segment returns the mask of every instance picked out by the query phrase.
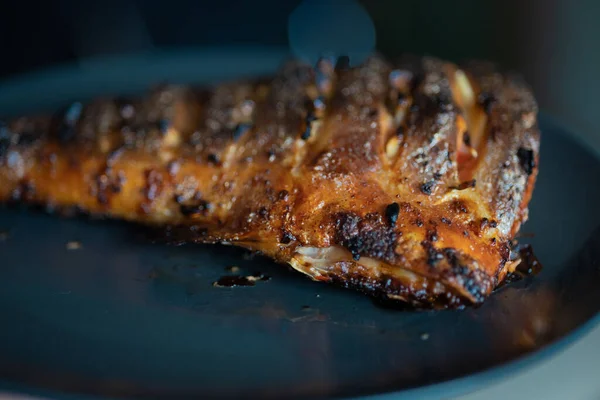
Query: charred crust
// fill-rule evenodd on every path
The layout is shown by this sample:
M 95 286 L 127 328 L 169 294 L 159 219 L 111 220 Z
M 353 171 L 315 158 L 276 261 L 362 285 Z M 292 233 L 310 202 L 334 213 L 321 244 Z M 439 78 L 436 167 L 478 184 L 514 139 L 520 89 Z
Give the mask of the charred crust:
M 528 175 L 532 174 L 535 167 L 535 159 L 534 152 L 530 149 L 522 148 L 522 147 L 518 149 L 517 156 L 518 156 L 520 165 L 527 174 Z
M 395 257 L 394 249 L 397 236 L 393 229 L 384 222 L 380 214 L 373 213 L 367 214 L 364 218 L 354 213 L 340 213 L 335 216 L 335 223 L 336 227 L 335 236 L 335 241 L 342 246 L 349 250 L 352 255 L 354 260 L 359 260 L 361 256 L 365 256 L 374 258 L 385 261 L 393 261 Z
M 442 247 L 444 243 L 450 243 L 453 241 L 444 241 L 443 235 L 447 232 L 451 234 L 455 233 L 459 236 L 463 235 L 468 238 L 470 234 L 476 236 L 479 232 L 478 226 L 483 229 L 488 227 L 492 228 L 496 226 L 496 222 L 491 219 L 484 224 L 480 225 L 482 215 L 474 215 L 472 220 L 470 216 L 459 213 L 468 213 L 467 205 L 471 204 L 469 199 L 465 196 L 461 196 L 465 202 L 458 201 L 446 208 L 446 206 L 432 206 L 430 201 L 422 197 L 423 205 L 416 201 L 413 209 L 408 203 L 400 203 L 401 195 L 397 195 L 395 200 L 399 203 L 388 204 L 379 202 L 382 197 L 379 192 L 368 198 L 375 204 L 379 204 L 377 209 L 370 209 L 376 213 L 364 215 L 363 211 L 355 213 L 346 211 L 339 214 L 334 214 L 333 220 L 321 221 L 323 225 L 319 225 L 319 230 L 327 229 L 326 235 L 333 233 L 333 238 L 332 243 L 337 242 L 349 250 L 355 260 L 358 260 L 361 256 L 378 258 L 384 261 L 389 261 L 397 266 L 400 265 L 399 259 L 403 259 L 401 255 L 395 253 L 395 242 L 402 234 L 398 231 L 394 231 L 396 225 L 403 228 L 405 223 L 412 224 L 416 234 L 419 236 L 424 236 L 422 244 L 423 248 L 418 249 L 419 254 L 417 270 L 415 272 L 424 272 L 428 274 L 435 275 L 435 279 L 427 280 L 428 284 L 437 284 L 439 281 L 448 287 L 441 296 L 445 297 L 448 296 L 449 302 L 454 300 L 464 294 L 463 300 L 472 299 L 478 301 L 483 298 L 487 291 L 490 281 L 490 277 L 486 275 L 485 271 L 477 271 L 479 267 L 476 260 L 469 258 L 468 254 L 474 254 L 475 257 L 480 256 L 479 252 L 481 248 L 465 250 L 466 254 L 463 254 L 456 249 L 446 248 L 436 248 L 435 245 Z M 91 143 L 85 143 L 87 149 L 94 151 L 103 148 L 101 157 L 106 157 L 106 167 L 97 177 L 92 170 L 92 172 L 81 170 L 77 172 L 86 174 L 86 182 L 91 182 L 91 186 L 94 186 L 95 196 L 100 204 L 106 204 L 110 202 L 112 193 L 120 193 L 125 175 L 117 176 L 114 165 L 116 160 L 119 156 L 119 150 L 108 153 L 114 148 L 113 144 L 117 144 L 119 140 L 123 139 L 126 143 L 130 143 L 135 147 L 135 151 L 143 152 L 146 157 L 150 151 L 156 151 L 156 143 L 160 149 L 161 141 L 156 139 L 158 136 L 157 128 L 164 133 L 169 129 L 169 121 L 165 119 L 159 120 L 164 115 L 172 115 L 163 108 L 157 110 L 152 106 L 153 112 L 149 112 L 148 108 L 145 104 L 139 108 L 139 116 L 135 115 L 136 111 L 132 105 L 128 104 L 114 110 L 118 121 L 113 121 L 106 133 L 104 128 L 97 129 L 99 125 L 97 116 L 93 113 L 78 122 L 78 118 L 68 118 L 66 114 L 59 116 L 60 120 L 59 130 L 53 123 L 59 121 L 51 121 L 51 126 L 46 126 L 46 120 L 41 120 L 39 124 L 36 120 L 22 124 L 20 121 L 13 127 L 20 132 L 8 132 L 7 126 L 0 123 L 0 161 L 5 154 L 11 157 L 21 155 L 21 150 L 30 150 L 17 148 L 14 152 L 9 146 L 27 146 L 39 140 L 41 142 L 45 141 L 46 130 L 48 127 L 50 136 L 55 135 L 50 139 L 55 143 L 49 142 L 53 145 L 47 148 L 52 149 L 56 148 L 55 144 L 59 144 L 76 140 L 85 140 Z M 431 89 L 438 89 L 437 85 L 438 78 L 429 79 L 438 72 L 431 73 L 428 66 L 427 75 L 421 74 L 416 75 L 407 85 L 412 85 L 412 93 L 397 93 L 392 90 L 392 93 L 387 93 L 393 103 L 396 96 L 401 103 L 407 98 L 406 105 L 413 103 L 413 109 L 415 115 L 407 115 L 398 130 L 397 134 L 401 137 L 403 127 L 406 126 L 410 134 L 422 135 L 418 139 L 423 139 L 424 144 L 431 145 L 431 154 L 422 153 L 424 163 L 430 163 L 424 166 L 420 160 L 415 162 L 414 166 L 420 168 L 419 173 L 413 175 L 419 180 L 415 181 L 405 180 L 403 184 L 410 185 L 411 193 L 419 195 L 419 188 L 423 194 L 430 195 L 435 193 L 436 186 L 436 181 L 440 186 L 439 190 L 447 187 L 446 183 L 446 171 L 452 171 L 455 166 L 448 164 L 450 168 L 443 168 L 434 159 L 445 160 L 446 158 L 448 162 L 455 162 L 451 159 L 450 154 L 455 155 L 455 143 L 451 142 L 450 150 L 445 150 L 436 143 L 432 143 L 432 137 L 434 132 L 440 132 L 446 134 L 438 129 L 440 124 L 445 124 L 447 120 L 450 127 L 453 120 L 449 114 L 441 115 L 441 114 L 452 110 L 454 106 L 451 101 L 451 97 L 448 96 L 447 83 L 444 77 L 439 86 L 440 91 Z M 500 115 L 492 115 L 490 122 L 490 130 L 492 134 L 497 131 L 503 134 L 498 136 L 498 144 L 504 146 L 510 144 L 511 152 L 506 158 L 504 154 L 500 155 L 501 160 L 495 158 L 491 159 L 495 167 L 493 173 L 495 174 L 499 168 L 501 162 L 509 158 L 509 162 L 504 166 L 511 169 L 507 171 L 502 171 L 508 176 L 507 181 L 506 188 L 514 182 L 515 186 L 510 186 L 510 191 L 503 191 L 502 195 L 506 194 L 505 199 L 509 199 L 500 205 L 492 204 L 491 207 L 496 212 L 491 215 L 504 217 L 500 221 L 503 227 L 506 225 L 504 221 L 513 218 L 517 207 L 521 206 L 523 201 L 529 201 L 522 199 L 523 183 L 523 177 L 526 173 L 530 175 L 536 172 L 537 156 L 537 132 L 535 132 L 536 127 L 530 124 L 534 124 L 536 119 L 531 119 L 528 113 L 531 110 L 521 110 L 522 107 L 528 108 L 528 105 L 504 104 L 513 101 L 511 97 L 506 99 L 507 94 L 500 90 L 496 91 L 496 87 L 490 88 L 489 82 L 483 82 L 477 87 L 482 87 L 486 90 L 493 90 L 500 98 L 502 105 L 507 107 L 506 124 L 502 123 Z M 299 95 L 294 97 L 294 100 L 289 100 L 283 96 L 276 95 L 276 90 L 269 89 L 268 98 L 263 100 L 268 100 L 270 109 L 277 109 L 277 122 L 273 126 L 277 128 L 276 124 L 285 122 L 284 131 L 285 135 L 304 136 L 303 139 L 308 139 L 317 132 L 317 124 L 313 124 L 315 131 L 311 133 L 310 126 L 313 121 L 315 110 L 320 109 L 325 106 L 325 102 L 324 98 L 330 99 L 339 97 L 339 103 L 344 106 L 348 106 L 354 116 L 360 117 L 360 123 L 365 121 L 370 124 L 374 121 L 364 118 L 367 117 L 372 119 L 376 117 L 377 110 L 374 106 L 381 103 L 381 99 L 375 96 L 376 92 L 372 85 L 366 84 L 363 86 L 354 86 L 353 80 L 359 78 L 363 79 L 361 74 L 352 75 L 353 73 L 342 75 L 338 86 L 333 94 L 329 91 L 320 93 L 314 91 L 313 83 L 304 83 L 304 80 L 297 85 Z M 212 125 L 208 124 L 206 131 L 202 126 L 202 133 L 197 135 L 192 135 L 191 142 L 194 142 L 193 138 L 201 138 L 197 144 L 191 148 L 181 149 L 187 151 L 183 153 L 185 158 L 190 154 L 190 160 L 199 160 L 201 164 L 206 165 L 208 157 L 208 162 L 216 165 L 221 163 L 218 154 L 224 154 L 223 149 L 227 147 L 232 139 L 237 140 L 246 130 L 251 128 L 252 124 L 243 123 L 236 126 L 234 125 L 241 120 L 232 121 L 235 118 L 227 119 L 231 116 L 227 113 L 231 110 L 227 100 L 226 104 L 217 103 L 214 107 L 216 112 L 227 116 L 223 118 L 216 118 L 218 123 Z M 365 267 L 351 261 L 347 261 L 348 264 L 352 264 L 358 267 L 353 273 L 355 275 L 338 275 L 344 285 L 349 286 L 358 286 L 365 290 L 373 292 L 380 290 L 386 293 L 397 293 L 411 301 L 429 303 L 433 301 L 430 296 L 435 296 L 430 288 L 426 289 L 410 287 L 402 287 L 402 282 L 398 279 L 383 276 L 375 278 L 369 276 L 364 273 L 364 268 L 361 272 L 360 268 Z M 258 217 L 267 218 L 271 218 L 271 213 L 275 213 L 283 215 L 287 218 L 293 205 L 289 204 L 290 194 L 285 190 L 278 191 L 287 180 L 281 180 L 275 164 L 270 164 L 277 173 L 272 174 L 273 187 L 267 187 L 264 191 L 260 187 L 261 193 L 257 190 L 244 198 L 251 203 L 246 203 L 248 209 L 244 208 L 244 212 L 255 211 Z M 181 190 L 174 179 L 174 177 L 179 169 L 179 164 L 173 161 L 167 163 L 158 160 L 156 170 L 156 176 L 146 176 L 146 181 L 135 188 L 126 188 L 132 191 L 135 191 L 134 196 L 139 197 L 139 186 L 147 186 L 142 188 L 144 199 L 141 206 L 147 212 L 156 212 L 160 211 L 159 206 L 163 206 L 162 202 L 156 204 L 157 206 L 156 210 L 152 210 L 152 202 L 161 198 L 162 185 L 168 185 L 169 190 L 164 189 L 165 193 L 173 194 L 172 190 L 176 191 Z M 282 132 L 282 130 L 272 129 L 270 124 L 269 129 L 261 130 L 256 132 L 257 142 L 254 142 L 255 136 L 249 138 L 258 147 L 251 149 L 253 155 L 260 154 L 261 161 L 266 153 L 271 161 L 274 161 L 274 157 L 282 152 L 293 151 L 293 149 L 286 148 L 287 144 L 283 145 L 277 140 L 281 139 L 276 132 Z M 199 196 L 194 196 L 194 189 L 186 189 L 184 194 L 180 195 L 174 196 L 175 205 L 172 201 L 167 206 L 181 212 L 184 216 L 199 215 L 197 214 L 205 215 L 211 207 L 209 203 L 205 201 Z M 494 235 L 496 237 L 479 238 L 483 246 L 489 245 L 490 242 L 496 246 L 490 246 L 484 250 L 492 252 L 494 256 L 501 254 L 505 263 L 508 256 L 504 252 L 506 238 L 502 232 L 498 232 L 498 236 Z M 57 173 L 63 173 L 63 164 L 67 168 L 82 168 L 81 162 L 86 158 L 80 155 L 66 154 L 58 153 L 58 161 L 56 169 Z M 328 140 L 322 144 L 323 146 L 342 149 L 337 153 L 332 153 L 337 159 L 341 163 L 348 154 L 353 155 L 352 151 L 344 152 L 348 149 L 353 150 L 356 148 L 350 148 L 351 140 L 345 137 L 343 141 Z M 490 112 L 497 114 L 500 110 L 495 106 L 496 98 L 488 92 L 482 92 L 477 100 L 489 115 Z M 213 185 L 207 185 L 205 190 L 217 190 L 216 196 L 221 195 L 229 194 L 237 196 L 239 191 L 231 189 L 229 185 L 222 184 L 226 191 L 222 191 L 221 185 L 224 181 L 219 181 Z M 333 71 L 339 72 L 346 69 L 348 62 L 347 58 L 342 58 L 335 67 L 330 62 L 328 71 L 322 71 L 322 75 L 328 75 L 324 78 L 330 81 Z M 310 107 L 304 106 L 303 110 L 301 103 L 309 92 L 311 97 L 318 95 L 325 96 L 315 100 L 309 99 L 313 106 L 313 111 L 309 111 L 306 120 L 307 125 L 304 134 L 302 132 L 304 114 Z M 13 193 L 14 196 L 19 198 L 26 197 L 35 190 L 25 182 L 19 184 L 15 182 L 17 187 Z M 325 212 L 330 219 L 332 209 L 337 211 L 344 210 L 344 207 L 356 210 L 364 210 L 360 206 L 360 202 L 356 200 L 350 203 L 342 203 L 339 208 L 327 208 Z M 282 230 L 274 234 L 280 237 L 281 244 L 288 244 L 293 241 L 297 241 L 296 237 L 286 230 Z M 109 138 L 110 149 L 103 150 L 106 146 L 99 146 L 105 143 L 95 142 L 96 134 L 105 135 Z M 31 153 L 36 158 L 35 161 L 43 159 L 48 156 L 44 153 L 47 149 L 43 147 L 39 153 L 27 152 L 23 151 L 28 157 Z M 513 129 L 509 124 L 511 119 L 517 118 L 514 115 L 522 115 L 522 125 L 518 125 Z M 466 189 L 470 187 L 474 187 L 476 182 L 474 180 L 466 182 L 462 182 L 458 187 L 460 189 Z M 427 266 L 421 265 L 425 260 L 422 258 L 426 258 L 427 262 L 430 266 L 435 266 L 436 270 L 425 271 L 418 271 L 422 266 L 427 270 Z M 370 142 L 367 144 L 380 143 L 371 140 L 379 139 L 378 132 L 374 132 L 372 137 L 364 138 Z M 274 114 L 270 114 L 266 116 L 262 114 L 260 120 L 263 125 L 265 120 L 273 121 Z M 219 229 L 223 229 L 225 222 L 230 220 L 228 219 L 221 220 L 216 218 L 214 219 L 219 225 Z M 282 246 L 280 249 L 279 257 L 289 256 L 289 252 Z M 366 92 L 366 94 L 360 94 L 361 98 L 369 99 L 369 101 L 355 101 L 359 96 L 352 93 L 357 92 Z M 452 189 L 456 188 L 454 181 L 454 175 L 448 176 L 448 180 L 451 181 Z M 285 203 L 270 206 L 260 207 L 264 204 L 269 204 L 277 201 L 281 201 Z M 468 132 L 464 136 L 465 143 L 470 145 L 471 141 Z M 126 123 L 130 125 L 121 130 L 122 137 L 117 137 L 119 129 Z M 239 219 L 241 227 L 245 222 L 244 218 L 236 214 L 235 217 Z M 187 221 L 187 225 L 198 223 L 198 219 L 191 219 Z M 408 140 L 400 145 L 412 145 L 413 136 Z M 416 243 L 410 242 L 411 247 L 401 248 L 406 251 L 413 250 L 412 246 Z M 259 225 L 252 224 L 252 228 L 261 228 L 262 221 L 258 221 Z M 410 121 L 422 120 L 428 118 L 420 125 Z M 441 224 L 454 225 L 450 231 Z M 218 233 L 214 235 L 211 234 L 210 239 L 216 241 Z M 484 187 L 486 193 L 481 193 L 484 198 L 487 193 L 488 183 Z M 405 152 L 398 157 L 404 157 L 408 154 L 414 154 L 411 152 Z M 414 226 L 424 227 L 424 220 L 427 225 L 424 229 L 416 229 Z M 507 202 L 506 208 L 499 211 L 495 208 L 502 207 Z M 191 231 L 197 230 L 197 226 L 192 226 L 188 228 Z M 435 231 L 435 224 L 438 224 L 439 234 L 439 241 L 438 238 L 438 232 Z M 208 234 L 206 228 L 202 228 L 202 235 Z M 199 125 L 204 126 L 204 121 L 194 121 Z M 382 91 L 386 91 L 390 88 L 384 84 Z M 347 92 L 353 95 L 348 97 L 344 91 L 348 86 Z M 142 121 L 151 121 L 149 122 L 135 123 L 134 119 Z M 294 190 L 292 200 L 296 200 L 296 190 Z M 320 118 L 324 115 L 316 112 L 316 116 Z M 382 191 L 385 192 L 389 187 L 381 187 Z M 491 196 L 497 195 L 500 190 L 496 190 Z M 412 235 L 406 239 L 410 241 L 414 240 Z M 397 220 L 402 212 L 402 218 L 399 223 Z M 465 289 L 458 294 L 457 288 Z M 190 132 L 186 131 L 183 136 L 187 137 Z M 321 151 L 321 143 L 317 143 L 319 148 L 317 150 Z M 197 118 L 207 118 L 203 115 L 198 115 Z M 96 205 L 96 209 L 107 209 Z M 358 199 L 360 196 L 360 192 L 355 192 Z M 486 271 L 495 266 L 487 266 Z M 47 167 L 46 161 L 44 161 L 43 168 Z M 492 258 L 485 257 L 481 260 L 488 260 Z M 338 110 L 336 108 L 332 114 L 336 114 Z M 350 118 L 350 122 L 359 120 Z M 514 132 L 514 136 L 509 136 L 510 132 Z M 533 147 L 533 151 L 524 147 Z M 523 147 L 519 148 L 518 140 Z M 328 87 L 333 86 L 331 80 Z M 202 105 L 202 113 L 204 113 L 204 105 Z M 311 80 L 315 77 L 311 74 L 310 78 Z M 393 109 L 392 112 L 396 112 L 399 109 Z M 250 186 L 256 186 L 253 181 Z M 291 182 L 292 187 L 297 182 Z M 332 233 L 328 228 L 334 228 Z M 514 102 L 521 102 L 521 100 L 517 99 Z M 468 291 L 469 296 L 464 292 L 464 290 Z M 380 127 L 377 127 L 374 131 L 378 131 Z M 77 162 L 70 162 L 70 158 Z M 219 207 L 221 203 L 214 203 Z M 119 122 L 119 113 L 122 120 Z M 286 85 L 286 90 L 291 91 Z M 243 157 L 248 157 L 245 152 Z M 327 237 L 327 242 L 329 242 L 330 237 Z M 339 135 L 336 129 L 335 135 Z M 185 146 L 191 146 L 186 142 Z M 520 167 L 516 165 L 518 160 Z M 520 172 L 520 168 L 526 172 Z M 410 177 L 412 175 L 407 173 L 406 175 Z M 353 100 L 356 104 L 349 102 Z M 449 133 L 453 134 L 456 132 L 452 131 Z M 525 182 L 530 184 L 531 180 Z M 37 181 L 39 185 L 43 182 Z M 207 225 L 212 226 L 209 221 Z M 504 81 L 498 84 L 503 85 Z M 437 82 L 432 85 L 432 81 Z M 76 136 L 81 134 L 81 138 Z M 236 153 L 233 157 L 238 157 Z M 260 175 L 264 172 L 260 170 Z M 427 290 L 431 290 L 428 295 Z M 373 132 L 368 131 L 369 135 Z M 526 138 L 521 137 L 525 134 Z M 370 74 L 372 71 L 366 71 Z M 527 139 L 525 142 L 521 139 Z M 131 184 L 138 185 L 135 182 Z M 419 247 L 418 240 L 416 244 Z M 359 147 L 362 143 L 357 144 Z M 430 222 L 435 219 L 434 223 Z M 423 78 L 427 78 L 426 82 Z M 418 90 L 414 90 L 418 86 Z M 279 107 L 280 103 L 283 107 Z M 346 119 L 342 122 L 346 123 Z M 210 127 L 214 125 L 214 129 Z M 443 140 L 447 140 L 444 136 Z M 178 149 L 174 149 L 176 153 Z M 129 153 L 125 156 L 129 157 Z M 60 179 L 60 175 L 56 178 Z M 438 118 L 441 116 L 445 118 Z M 189 150 L 193 152 L 186 152 Z
M 426 195 L 430 195 L 432 194 L 436 184 L 437 183 L 433 180 L 427 182 L 422 184 L 420 187 L 421 192 Z
M 283 230 L 280 240 L 280 243 L 284 244 L 288 244 L 296 240 L 296 237 L 288 231 L 287 230 Z
M 400 211 L 403 213 L 409 213 L 413 211 L 413 207 L 407 202 L 402 202 L 398 204 L 400 205 Z
M 259 217 L 263 218 L 264 219 L 268 219 L 269 215 L 269 212 L 267 208 L 265 207 L 261 207 L 260 209 L 259 207 L 258 213 Z
M 425 79 L 425 73 L 422 71 L 418 71 L 413 73 L 413 76 L 410 82 L 410 91 L 413 92 L 417 90 L 420 85 L 421 87 L 421 85 Z
M 435 248 L 429 240 L 425 240 L 421 242 L 421 245 L 424 249 L 427 257 L 426 262 L 430 267 L 434 268 L 440 261 L 444 259 L 444 254 L 440 251 Z
M 233 140 L 237 140 L 252 128 L 252 124 L 248 123 L 241 123 L 236 126 L 236 127 L 233 134 Z
M 109 204 L 111 195 L 114 194 L 120 193 L 123 185 L 126 179 L 125 175 L 121 170 L 115 176 L 110 166 L 106 166 L 106 168 L 96 175 L 90 188 L 90 195 L 96 198 L 99 205 L 106 206 Z
M 488 294 L 492 289 L 494 285 L 493 279 L 488 276 L 483 270 L 469 268 L 463 265 L 459 264 L 451 270 L 455 282 L 467 291 L 472 298 L 475 304 L 479 304 L 483 302 Z
M 392 226 L 396 224 L 399 215 L 400 209 L 400 207 L 398 203 L 394 202 L 386 206 L 385 212 L 385 216 L 388 223 Z
M 209 212 L 211 208 L 211 204 L 206 201 L 201 200 L 196 204 L 184 204 L 180 205 L 180 210 L 181 214 L 187 217 L 198 215 L 206 216 L 208 212 Z
M 277 194 L 279 200 L 283 201 L 287 201 L 289 197 L 289 192 L 286 190 L 281 190 L 280 192 L 279 190 L 278 196 Z
M 413 290 L 392 277 L 383 275 L 377 279 L 372 279 L 366 278 L 358 273 L 353 273 L 351 263 L 345 263 L 338 269 L 350 270 L 349 274 L 336 271 L 328 275 L 328 280 L 333 284 L 349 289 L 353 289 L 373 296 L 374 303 L 379 307 L 388 308 L 396 310 L 415 309 L 436 309 L 453 308 L 458 309 L 463 308 L 468 301 L 459 295 L 451 291 L 439 295 L 432 293 L 429 289 Z M 389 295 L 401 297 L 404 301 L 395 300 L 390 298 Z
M 470 135 L 468 131 L 465 131 L 463 135 L 463 142 L 465 145 L 470 147 L 471 145 L 471 140 Z
M 217 154 L 213 153 L 209 153 L 207 157 L 208 162 L 213 164 L 218 165 L 220 162 L 220 160 Z
M 475 188 L 477 183 L 476 179 L 471 179 L 473 180 L 466 181 L 461 183 L 457 188 L 458 190 L 462 190 L 470 188 Z
M 437 231 L 435 229 L 431 229 L 429 230 L 428 230 L 426 235 L 427 241 L 432 242 L 436 242 L 438 239 Z
M 400 125 L 396 130 L 396 135 L 398 138 L 402 138 L 404 136 L 405 130 L 404 126 Z
M 476 304 L 482 302 L 494 286 L 493 279 L 482 270 L 475 267 L 474 260 L 453 248 L 435 249 L 427 240 L 421 243 L 426 251 L 428 259 L 428 264 L 440 271 L 441 277 L 445 280 L 452 282 L 467 291 L 471 298 Z
M 302 141 L 303 140 L 308 140 L 312 134 L 312 123 L 317 120 L 316 116 L 315 116 L 314 112 L 309 112 L 307 116 L 305 121 L 306 127 L 301 136 Z
M 478 97 L 478 103 L 482 106 L 484 110 L 488 115 L 490 114 L 493 107 L 493 106 L 497 101 L 496 97 L 492 93 L 488 92 L 481 92 Z
M 480 230 L 484 230 L 488 226 L 489 222 L 488 218 L 482 218 L 480 222 Z
M 17 141 L 17 145 L 19 146 L 26 147 L 30 146 L 36 142 L 42 135 L 33 131 L 28 130 L 22 132 L 18 134 Z
M 464 203 L 465 202 L 458 200 L 456 200 L 451 203 L 451 208 L 452 208 L 454 212 L 466 213 L 470 212 L 469 211 L 467 207 Z
M 504 266 L 504 264 L 508 261 L 510 257 L 511 249 L 510 244 L 506 243 L 501 244 L 500 253 L 502 260 L 501 265 Z
M 19 183 L 16 188 L 13 189 L 10 196 L 10 201 L 15 202 L 24 201 L 28 201 L 32 200 L 35 195 L 36 190 L 34 184 L 26 179 L 22 179 Z
M 311 134 L 311 130 L 310 126 L 307 125 L 306 129 L 303 132 L 301 136 L 301 139 L 304 140 L 308 140 L 310 138 Z

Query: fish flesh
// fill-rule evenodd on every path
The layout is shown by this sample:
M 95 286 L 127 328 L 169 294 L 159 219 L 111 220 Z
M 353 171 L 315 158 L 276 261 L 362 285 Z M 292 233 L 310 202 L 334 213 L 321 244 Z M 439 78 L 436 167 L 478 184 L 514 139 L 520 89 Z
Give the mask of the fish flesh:
M 482 303 L 520 261 L 510 258 L 511 242 L 528 215 L 528 207 L 538 171 L 540 135 L 537 122 L 537 105 L 531 90 L 519 77 L 500 72 L 492 63 L 474 61 L 458 65 L 432 57 L 405 56 L 392 62 L 377 54 L 351 68 L 347 58 L 321 59 L 315 67 L 293 59 L 285 63 L 274 76 L 221 83 L 210 86 L 161 85 L 140 96 L 102 98 L 69 104 L 54 114 L 13 117 L 0 124 L 0 202 L 42 205 L 55 212 L 68 213 L 72 210 L 157 227 L 181 241 L 192 243 L 225 243 L 258 251 L 318 281 L 329 282 L 380 297 L 403 301 L 418 307 L 457 307 Z

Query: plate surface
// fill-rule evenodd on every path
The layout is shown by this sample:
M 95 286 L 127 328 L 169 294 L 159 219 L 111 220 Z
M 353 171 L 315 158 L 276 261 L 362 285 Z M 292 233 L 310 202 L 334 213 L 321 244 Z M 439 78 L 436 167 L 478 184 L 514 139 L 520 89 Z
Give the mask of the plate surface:
M 149 243 L 143 231 L 134 225 L 108 221 L 68 220 L 29 210 L 0 209 L 0 229 L 10 232 L 0 247 L 0 387 L 34 393 L 157 397 L 227 397 L 336 396 L 383 393 L 447 382 L 433 387 L 447 396 L 470 390 L 550 354 L 570 341 L 565 336 L 597 322 L 600 309 L 600 185 L 600 161 L 559 126 L 542 116 L 542 142 L 540 174 L 530 208 L 530 220 L 523 228 L 521 242 L 531 243 L 544 268 L 538 276 L 500 289 L 481 308 L 460 311 L 414 312 L 384 309 L 360 294 L 311 281 L 261 257 L 249 258 L 244 251 L 222 246 L 189 245 L 178 247 Z M 58 107 L 67 102 L 99 94 L 135 92 L 161 81 L 204 82 L 273 71 L 285 56 L 285 52 L 265 50 L 161 54 L 93 61 L 79 66 L 30 75 L 0 84 L 0 108 L 3 114 Z M 272 278 L 253 287 L 217 288 L 211 284 L 227 273 L 227 266 L 238 266 L 244 274 L 258 271 Z M 82 249 L 67 250 L 66 242 L 80 241 Z M 408 393 L 425 396 L 434 392 L 420 389 Z

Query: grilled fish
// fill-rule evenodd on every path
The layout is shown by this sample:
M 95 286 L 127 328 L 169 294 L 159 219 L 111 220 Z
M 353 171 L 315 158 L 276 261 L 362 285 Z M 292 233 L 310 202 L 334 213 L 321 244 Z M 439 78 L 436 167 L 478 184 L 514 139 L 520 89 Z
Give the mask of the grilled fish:
M 329 282 L 422 307 L 457 307 L 481 303 L 519 262 L 510 258 L 511 241 L 526 218 L 538 168 L 540 135 L 537 124 L 537 105 L 530 89 L 519 79 L 499 72 L 485 61 L 456 65 L 436 58 L 404 57 L 394 62 L 375 55 L 357 67 L 349 67 L 347 59 L 321 59 L 315 67 L 296 61 L 286 62 L 275 76 L 204 87 L 169 85 L 154 88 L 144 96 L 107 98 L 69 105 L 53 115 L 17 117 L 0 124 L 0 201 L 43 205 L 52 210 L 79 210 L 87 213 L 161 227 L 187 242 L 226 243 L 258 251 L 319 281 Z

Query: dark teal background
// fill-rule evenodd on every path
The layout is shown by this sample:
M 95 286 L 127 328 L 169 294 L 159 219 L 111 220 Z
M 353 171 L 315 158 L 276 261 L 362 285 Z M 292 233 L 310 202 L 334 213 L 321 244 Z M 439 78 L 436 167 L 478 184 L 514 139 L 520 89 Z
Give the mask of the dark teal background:
M 595 116 L 598 105 L 597 95 L 600 91 L 600 80 L 595 76 L 600 70 L 600 2 L 589 0 L 570 1 L 566 0 L 466 0 L 448 1 L 426 0 L 362 0 L 375 25 L 378 49 L 391 56 L 404 52 L 427 53 L 455 60 L 463 58 L 485 58 L 499 63 L 506 68 L 519 71 L 532 86 L 542 107 L 581 131 L 592 144 L 600 146 L 600 124 Z M 0 47 L 2 54 L 0 65 L 0 78 L 28 71 L 92 56 L 145 52 L 183 47 L 230 46 L 287 46 L 287 17 L 301 2 L 297 0 L 213 1 L 173 0 L 105 0 L 101 1 L 57 0 L 33 0 L 22 2 L 14 1 L 0 1 Z M 331 25 L 335 27 L 336 19 L 331 17 Z M 305 29 L 313 29 L 308 21 Z

